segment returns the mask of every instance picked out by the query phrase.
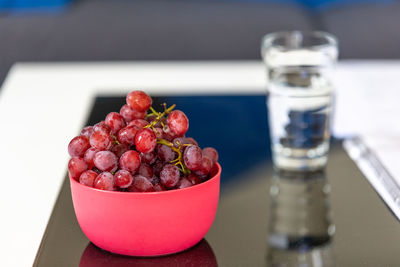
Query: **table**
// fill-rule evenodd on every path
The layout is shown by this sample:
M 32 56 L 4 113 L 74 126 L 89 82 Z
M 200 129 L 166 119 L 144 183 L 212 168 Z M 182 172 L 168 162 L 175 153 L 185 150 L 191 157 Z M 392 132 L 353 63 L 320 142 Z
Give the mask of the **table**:
M 184 96 L 156 97 L 153 106 L 163 102 L 176 103 L 178 107 L 187 112 L 191 124 L 188 136 L 196 137 L 199 143 L 213 146 L 218 149 L 222 168 L 220 201 L 216 218 L 210 230 L 201 244 L 185 252 L 167 257 L 157 258 L 133 258 L 114 255 L 97 248 L 89 242 L 80 229 L 75 218 L 71 200 L 68 179 L 65 179 L 45 233 L 34 266 L 126 266 L 130 264 L 134 266 L 282 266 L 277 264 L 291 263 L 294 267 L 306 262 L 312 266 L 379 266 L 383 263 L 387 266 L 396 266 L 400 260 L 397 250 L 397 244 L 400 240 L 400 224 L 390 213 L 341 146 L 341 141 L 333 141 L 326 172 L 298 173 L 273 171 L 267 139 L 261 137 L 268 136 L 266 124 L 254 124 L 254 122 L 267 121 L 264 95 L 240 96 L 215 96 Z M 100 97 L 96 99 L 88 124 L 92 124 L 124 103 L 124 97 Z M 208 121 L 207 125 L 218 133 L 225 131 L 231 134 L 217 136 L 205 129 L 203 120 Z M 196 116 L 196 107 L 209 103 L 206 109 Z M 243 134 L 237 125 L 244 126 L 247 137 L 242 139 Z M 219 110 L 217 119 L 212 119 L 215 110 Z M 200 264 L 199 259 L 207 261 L 204 265 Z M 239 110 L 241 115 L 236 114 L 234 110 Z M 228 146 L 235 140 L 234 147 Z M 247 136 L 252 138 L 250 145 Z M 233 114 L 226 118 L 225 114 Z
M 3 185 L 0 196 L 0 207 L 6 219 L 2 221 L 0 231 L 3 241 L 0 245 L 0 251 L 6 252 L 2 257 L 5 266 L 26 266 L 33 263 L 60 189 L 63 184 L 68 156 L 66 149 L 69 140 L 76 135 L 87 120 L 95 95 L 112 96 L 122 95 L 133 89 L 139 88 L 144 89 L 154 95 L 194 95 L 198 94 L 217 95 L 259 95 L 265 93 L 265 77 L 262 64 L 254 62 L 179 62 L 151 63 L 145 62 L 121 63 L 66 63 L 18 64 L 13 67 L 3 86 L 0 97 L 0 123 L 9 131 L 2 131 L 1 136 L 0 166 L 8 166 L 2 168 L 4 177 L 17 177 L 12 179 L 3 179 Z M 343 192 L 331 195 L 332 211 L 341 213 L 334 222 L 338 229 L 335 239 L 340 240 L 340 229 L 344 229 L 343 225 L 352 225 L 352 229 L 347 229 L 344 233 L 359 239 L 361 245 L 371 241 L 371 236 L 363 236 L 350 230 L 361 228 L 372 231 L 387 241 L 383 247 L 378 243 L 370 250 L 381 249 L 368 254 L 368 262 L 395 262 L 394 246 L 399 225 L 360 173 L 340 148 L 341 153 L 331 155 L 331 161 L 336 159 L 339 164 L 346 164 L 341 160 L 346 159 L 352 168 L 352 173 L 334 172 L 340 179 L 330 179 L 332 186 L 332 192 Z M 240 198 L 252 197 L 247 193 L 237 198 L 233 193 L 221 202 L 220 209 L 224 209 L 224 202 L 230 208 L 228 214 L 233 217 L 234 206 L 240 202 Z M 261 190 L 254 196 L 267 195 L 265 183 L 269 179 L 255 179 L 256 183 L 250 183 L 248 187 Z M 207 241 L 218 257 L 224 246 L 219 240 L 210 240 L 207 235 Z M 355 211 L 360 211 L 359 220 L 367 223 L 363 225 L 350 224 Z M 360 258 L 363 251 L 362 246 L 352 254 L 354 264 Z M 261 164 L 257 173 L 271 173 L 270 168 Z M 346 188 L 336 182 L 348 178 L 350 182 Z M 357 188 L 362 188 L 360 198 L 354 199 L 354 193 Z M 348 205 L 348 209 L 336 211 L 335 206 Z M 262 226 L 266 235 L 266 218 L 264 213 Z M 11 190 L 17 183 L 19 191 Z M 261 258 L 257 258 L 257 263 L 261 263 Z M 328 166 L 328 177 L 331 175 Z M 372 210 L 375 216 L 370 216 Z M 346 246 L 340 249 L 346 251 Z M 219 221 L 217 216 L 216 227 Z

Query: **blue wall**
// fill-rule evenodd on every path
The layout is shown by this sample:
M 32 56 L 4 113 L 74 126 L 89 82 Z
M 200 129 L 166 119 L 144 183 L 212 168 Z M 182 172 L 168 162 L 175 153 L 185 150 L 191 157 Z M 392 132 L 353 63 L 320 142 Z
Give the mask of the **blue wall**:
M 0 0 L 0 9 L 14 11 L 20 11 L 36 9 L 58 9 L 63 8 L 72 0 Z

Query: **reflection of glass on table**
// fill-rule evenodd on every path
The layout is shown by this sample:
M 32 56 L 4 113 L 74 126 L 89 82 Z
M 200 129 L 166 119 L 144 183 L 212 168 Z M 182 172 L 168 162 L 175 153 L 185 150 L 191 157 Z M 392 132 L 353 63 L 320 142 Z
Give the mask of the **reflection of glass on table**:
M 329 130 L 332 98 L 332 86 L 330 82 L 331 68 L 337 57 L 337 48 L 336 39 L 327 33 L 317 32 L 308 33 L 294 32 L 283 32 L 266 35 L 263 40 L 262 47 L 262 53 L 267 69 L 269 97 L 268 103 L 270 120 L 270 128 L 272 141 L 273 159 L 278 168 L 293 169 L 317 169 L 326 165 L 329 146 L 330 128 Z
M 327 182 L 324 171 L 308 172 L 292 172 L 279 170 L 275 173 L 270 190 L 270 207 L 267 263 L 271 266 L 334 266 L 333 254 L 331 245 L 335 229 L 332 219 L 329 200 L 330 186 Z M 316 259 L 323 264 L 312 264 Z

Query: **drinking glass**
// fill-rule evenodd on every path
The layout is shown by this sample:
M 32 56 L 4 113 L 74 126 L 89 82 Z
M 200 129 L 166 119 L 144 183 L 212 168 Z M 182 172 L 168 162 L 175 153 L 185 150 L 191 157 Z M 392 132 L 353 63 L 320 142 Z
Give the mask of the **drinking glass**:
M 332 107 L 333 90 L 331 81 L 332 70 L 337 60 L 338 52 L 337 39 L 329 33 L 321 32 L 304 32 L 294 31 L 272 33 L 265 36 L 262 41 L 261 53 L 266 66 L 269 96 L 268 97 L 268 104 L 273 162 L 279 168 L 295 170 L 313 170 L 322 168 L 326 165 L 330 134 L 330 122 Z

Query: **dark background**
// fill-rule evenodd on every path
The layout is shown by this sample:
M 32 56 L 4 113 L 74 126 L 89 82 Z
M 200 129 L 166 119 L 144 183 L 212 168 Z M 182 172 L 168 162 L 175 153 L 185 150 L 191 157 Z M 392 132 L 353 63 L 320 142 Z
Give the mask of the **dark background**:
M 56 8 L 38 8 L 0 9 L 0 84 L 13 64 L 18 61 L 89 61 L 126 60 L 237 60 L 260 59 L 259 47 L 262 36 L 269 32 L 285 30 L 322 30 L 330 32 L 338 37 L 340 44 L 340 58 L 382 58 L 387 59 L 400 58 L 400 1 L 366 1 L 358 0 L 346 1 L 322 0 L 316 1 L 260 0 L 78 0 Z M 55 3 L 68 2 L 61 0 Z

